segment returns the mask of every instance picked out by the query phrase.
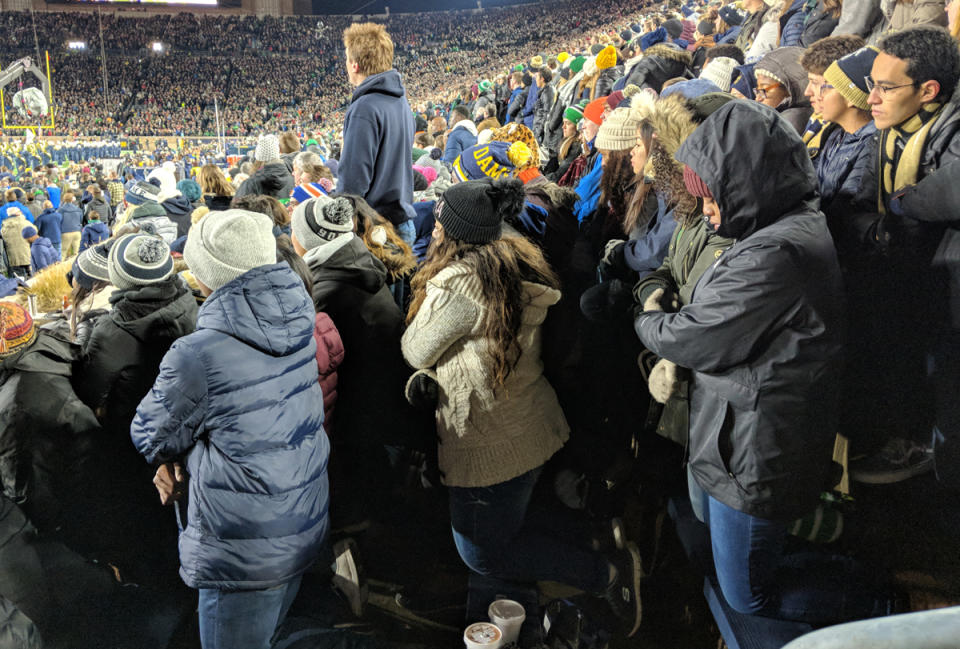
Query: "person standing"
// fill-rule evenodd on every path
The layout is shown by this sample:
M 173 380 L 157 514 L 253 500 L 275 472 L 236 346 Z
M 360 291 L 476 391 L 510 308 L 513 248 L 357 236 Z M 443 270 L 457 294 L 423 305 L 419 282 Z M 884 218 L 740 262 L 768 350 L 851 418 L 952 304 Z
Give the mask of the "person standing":
M 79 253 L 83 223 L 83 214 L 80 208 L 75 204 L 75 196 L 73 192 L 68 191 L 63 193 L 61 204 L 57 212 L 62 216 L 61 227 L 61 259 L 67 259 Z
M 236 209 L 210 213 L 191 229 L 183 254 L 206 299 L 199 311 L 196 331 L 177 340 L 163 358 L 156 383 L 139 405 L 130 432 L 134 445 L 147 461 L 159 466 L 154 482 L 164 503 L 186 498 L 187 505 L 179 510 L 181 577 L 188 586 L 199 590 L 199 630 L 203 649 L 266 649 L 299 589 L 301 575 L 317 560 L 328 533 L 327 437 L 323 425 L 323 396 L 318 380 L 313 305 L 301 279 L 286 263 L 277 263 L 272 219 L 262 214 Z
M 393 68 L 394 44 L 383 26 L 373 23 L 360 23 L 349 26 L 343 33 L 348 81 L 356 88 L 344 118 L 343 131 L 343 149 L 339 163 L 337 192 L 360 195 L 378 212 L 393 223 L 404 240 L 412 244 L 415 237 L 413 199 L 412 145 L 414 137 L 414 122 L 400 74 Z

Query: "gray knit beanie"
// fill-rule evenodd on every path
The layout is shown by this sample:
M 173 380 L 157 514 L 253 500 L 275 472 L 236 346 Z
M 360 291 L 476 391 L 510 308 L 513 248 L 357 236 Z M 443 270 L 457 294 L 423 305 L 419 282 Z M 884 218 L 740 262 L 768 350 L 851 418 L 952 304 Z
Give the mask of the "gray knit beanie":
M 111 283 L 119 289 L 123 290 L 162 282 L 173 275 L 173 262 L 168 245 L 160 238 L 146 234 L 135 233 L 122 236 L 116 240 L 109 253 L 108 270 Z
M 265 265 L 276 263 L 276 242 L 273 232 L 273 220 L 264 214 L 238 209 L 211 212 L 191 227 L 184 250 L 184 257 L 194 277 L 212 290 L 216 290 L 252 269 Z
M 350 201 L 342 197 L 332 199 L 326 196 L 320 196 L 301 203 L 294 209 L 291 219 L 292 232 L 303 249 L 310 250 L 331 242 L 339 237 L 351 234 L 354 228 L 354 209 Z

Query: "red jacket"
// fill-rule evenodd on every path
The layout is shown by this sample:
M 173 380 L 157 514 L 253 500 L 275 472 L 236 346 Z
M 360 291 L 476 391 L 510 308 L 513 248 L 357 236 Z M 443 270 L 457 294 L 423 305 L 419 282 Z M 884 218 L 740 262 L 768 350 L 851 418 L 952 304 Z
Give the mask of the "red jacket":
M 316 358 L 318 366 L 319 378 L 323 396 L 324 415 L 324 425 L 327 435 L 331 434 L 334 407 L 337 399 L 337 386 L 338 382 L 337 369 L 343 361 L 344 349 L 340 335 L 332 320 L 327 314 L 321 312 L 316 315 L 313 335 L 317 343 Z

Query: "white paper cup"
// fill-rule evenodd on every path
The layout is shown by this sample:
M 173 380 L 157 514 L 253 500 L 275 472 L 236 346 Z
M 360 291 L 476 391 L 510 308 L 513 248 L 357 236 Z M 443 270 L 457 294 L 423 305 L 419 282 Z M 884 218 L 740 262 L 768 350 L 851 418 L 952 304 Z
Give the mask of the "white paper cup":
M 525 619 L 525 608 L 519 603 L 512 600 L 500 599 L 491 603 L 488 609 L 488 616 L 491 622 L 501 629 L 503 636 L 502 642 L 504 646 L 517 642 L 522 625 Z
M 467 627 L 463 636 L 466 649 L 499 649 L 504 645 L 503 640 L 503 633 L 499 627 L 495 624 L 486 622 L 477 622 Z

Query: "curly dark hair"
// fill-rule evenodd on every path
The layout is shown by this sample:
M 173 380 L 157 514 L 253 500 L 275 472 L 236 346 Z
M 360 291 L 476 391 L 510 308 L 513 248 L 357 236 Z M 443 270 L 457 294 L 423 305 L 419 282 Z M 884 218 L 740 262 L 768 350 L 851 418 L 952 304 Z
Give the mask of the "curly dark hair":
M 739 65 L 743 65 L 745 60 L 744 53 L 742 49 L 733 44 L 718 44 L 711 48 L 707 49 L 705 63 L 713 59 L 721 57 L 727 57 L 736 60 Z
M 940 91 L 936 98 L 944 102 L 952 96 L 960 77 L 960 51 L 955 40 L 945 28 L 931 25 L 920 25 L 892 33 L 879 40 L 878 49 L 883 53 L 907 61 L 906 73 L 917 86 L 929 80 L 936 80 L 940 86 Z
M 863 47 L 866 43 L 862 37 L 855 35 L 838 35 L 824 38 L 814 43 L 807 48 L 800 60 L 800 64 L 807 73 L 822 75 L 833 62 Z

